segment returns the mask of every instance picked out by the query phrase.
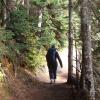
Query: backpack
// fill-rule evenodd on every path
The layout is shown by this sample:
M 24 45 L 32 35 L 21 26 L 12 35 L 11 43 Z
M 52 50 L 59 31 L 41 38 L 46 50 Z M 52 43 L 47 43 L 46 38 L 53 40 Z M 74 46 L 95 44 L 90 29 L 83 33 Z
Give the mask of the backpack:
M 56 60 L 56 49 L 52 48 L 50 48 L 47 53 L 46 57 L 48 62 L 55 62 Z

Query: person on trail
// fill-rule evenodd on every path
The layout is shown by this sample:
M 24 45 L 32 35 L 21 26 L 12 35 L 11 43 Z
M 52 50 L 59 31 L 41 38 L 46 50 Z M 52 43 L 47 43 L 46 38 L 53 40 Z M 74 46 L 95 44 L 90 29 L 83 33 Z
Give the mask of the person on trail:
M 47 64 L 49 72 L 50 81 L 51 85 L 54 81 L 55 84 L 56 79 L 57 65 L 58 67 L 57 58 L 60 64 L 61 68 L 63 67 L 62 62 L 58 53 L 55 47 L 55 45 L 52 45 L 51 48 L 48 49 L 46 56 Z

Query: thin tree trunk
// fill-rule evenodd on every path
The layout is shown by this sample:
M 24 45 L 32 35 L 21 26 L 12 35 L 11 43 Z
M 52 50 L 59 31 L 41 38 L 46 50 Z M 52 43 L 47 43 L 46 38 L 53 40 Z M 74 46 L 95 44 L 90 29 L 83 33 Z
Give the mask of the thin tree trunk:
M 94 85 L 93 72 L 92 63 L 92 59 L 91 44 L 91 14 L 90 5 L 88 0 L 82 0 L 81 5 L 81 29 L 82 43 L 83 43 L 82 48 L 82 54 L 83 52 L 82 57 L 82 73 L 83 77 L 82 75 L 83 87 L 86 87 L 84 88 L 88 89 L 89 95 L 89 100 L 95 100 L 95 94 Z
M 80 84 L 80 88 L 85 88 L 85 72 L 84 63 L 84 59 L 83 61 L 84 57 L 83 59 L 84 55 L 83 56 L 84 52 L 83 54 L 84 48 L 82 46 L 82 60 L 81 69 L 81 73 Z
M 24 4 L 27 10 L 27 14 L 29 15 L 29 11 L 30 5 L 30 0 L 24 0 Z
M 71 76 L 73 71 L 73 39 L 72 26 L 72 0 L 69 0 L 69 29 L 68 40 L 69 44 L 68 49 L 68 83 L 70 83 Z
M 1 25 L 3 28 L 5 26 L 6 14 L 6 0 L 1 0 L 2 7 L 1 12 L 2 18 L 1 16 L 2 20 Z
M 8 24 L 10 20 L 10 15 L 12 8 L 12 0 L 6 0 L 6 16 L 7 14 L 6 21 L 6 27 L 7 27 L 10 25 Z
M 40 7 L 39 11 L 38 24 L 38 29 L 39 27 L 38 32 L 38 33 L 41 38 L 41 33 L 42 29 L 41 31 L 42 25 L 42 20 L 43 14 L 42 13 L 42 9 Z
M 76 56 L 76 77 L 79 81 L 79 65 L 78 56 L 77 43 L 75 40 L 75 44 Z

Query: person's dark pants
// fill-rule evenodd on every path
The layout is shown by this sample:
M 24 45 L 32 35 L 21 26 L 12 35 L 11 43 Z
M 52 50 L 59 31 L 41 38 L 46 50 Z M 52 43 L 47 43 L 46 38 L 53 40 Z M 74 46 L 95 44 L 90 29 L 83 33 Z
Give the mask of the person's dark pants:
M 57 67 L 52 67 L 54 68 L 49 68 L 49 75 L 50 79 L 56 79 L 56 75 Z

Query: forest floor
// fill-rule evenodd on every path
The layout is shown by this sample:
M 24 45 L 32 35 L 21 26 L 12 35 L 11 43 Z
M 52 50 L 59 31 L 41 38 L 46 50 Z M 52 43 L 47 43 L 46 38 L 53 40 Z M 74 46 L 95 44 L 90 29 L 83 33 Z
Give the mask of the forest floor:
M 7 85 L 0 84 L 1 88 L 0 86 L 0 100 L 75 100 L 71 87 L 72 86 L 67 85 L 65 81 L 65 79 L 64 81 L 66 75 L 64 75 L 64 74 L 60 76 L 58 74 L 58 78 L 56 83 L 54 84 L 50 84 L 48 80 L 45 78 L 49 76 L 42 76 L 44 74 L 41 74 L 40 78 L 36 77 L 34 79 L 34 77 L 30 71 L 24 69 L 20 69 L 18 72 L 17 77 L 15 77 L 12 75 L 7 71 L 6 72 L 8 73 L 6 73 L 8 77 L 7 78 Z M 44 79 L 41 78 L 45 77 L 44 78 Z

